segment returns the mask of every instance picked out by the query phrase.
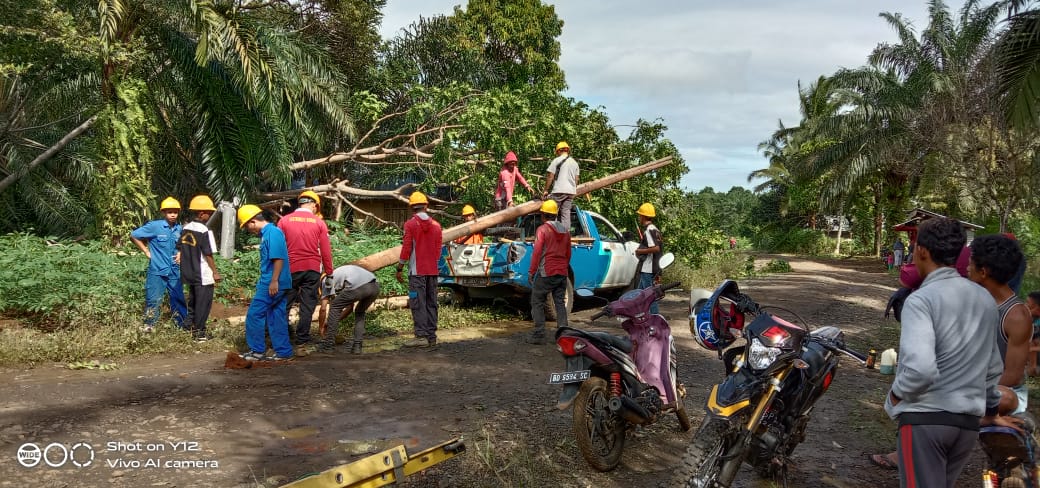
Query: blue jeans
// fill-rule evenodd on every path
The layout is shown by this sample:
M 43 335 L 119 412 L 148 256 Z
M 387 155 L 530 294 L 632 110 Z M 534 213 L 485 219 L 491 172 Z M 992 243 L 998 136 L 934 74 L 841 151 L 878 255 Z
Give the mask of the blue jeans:
M 638 287 L 640 289 L 645 289 L 654 286 L 654 277 L 653 273 L 646 273 L 640 272 L 640 277 Z M 658 303 L 655 301 L 651 306 L 649 310 L 650 314 L 658 314 L 659 312 Z
M 265 331 L 270 335 L 273 350 L 281 357 L 292 357 L 294 352 L 288 336 L 287 291 L 281 290 L 274 296 L 269 295 L 267 287 L 258 287 L 248 309 L 246 317 L 246 341 L 251 350 L 263 355 L 266 351 Z
M 186 302 L 179 272 L 164 277 L 149 271 L 146 276 L 145 291 L 145 301 L 144 324 L 149 327 L 154 327 L 159 320 L 160 309 L 164 296 L 168 291 L 172 316 L 178 327 L 184 328 L 184 321 L 187 314 Z

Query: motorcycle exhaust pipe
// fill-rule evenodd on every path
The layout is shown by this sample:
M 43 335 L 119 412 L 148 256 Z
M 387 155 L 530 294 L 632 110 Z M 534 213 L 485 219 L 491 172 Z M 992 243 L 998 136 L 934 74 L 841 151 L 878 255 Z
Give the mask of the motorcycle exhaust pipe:
M 627 422 L 634 424 L 641 425 L 650 422 L 651 416 L 647 410 L 629 397 L 625 396 L 623 397 L 614 397 L 609 400 L 608 407 L 612 412 L 619 415 Z

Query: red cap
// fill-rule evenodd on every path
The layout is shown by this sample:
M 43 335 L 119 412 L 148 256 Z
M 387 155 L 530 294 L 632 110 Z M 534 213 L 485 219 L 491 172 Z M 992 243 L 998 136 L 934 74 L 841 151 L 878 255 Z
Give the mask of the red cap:
M 505 155 L 504 162 L 507 164 L 511 162 L 516 162 L 518 161 L 517 157 L 514 152 L 510 151 Z

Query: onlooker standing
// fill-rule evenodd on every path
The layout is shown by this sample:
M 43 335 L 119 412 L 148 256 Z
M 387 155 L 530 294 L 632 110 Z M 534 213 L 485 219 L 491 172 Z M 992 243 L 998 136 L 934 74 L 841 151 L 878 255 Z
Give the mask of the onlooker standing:
M 409 198 L 409 205 L 414 215 L 405 223 L 400 258 L 396 271 L 396 277 L 399 282 L 404 283 L 402 274 L 405 263 L 409 265 L 408 285 L 409 289 L 409 305 L 413 318 L 415 338 L 403 344 L 408 347 L 435 346 L 437 341 L 436 336 L 438 317 L 437 288 L 438 266 L 442 245 L 442 230 L 440 224 L 427 213 L 428 199 L 423 193 L 416 191 Z
M 206 328 L 214 296 L 215 283 L 221 280 L 212 252 L 217 249 L 213 232 L 205 225 L 216 210 L 211 199 L 205 195 L 198 195 L 190 201 L 189 210 L 193 212 L 193 221 L 184 226 L 177 247 L 181 257 L 182 280 L 189 288 L 187 304 L 187 323 L 195 340 L 203 343 L 209 339 Z
M 1034 376 L 1040 375 L 1040 370 L 1038 367 L 1040 356 L 1040 291 L 1033 291 L 1028 294 L 1026 300 L 1026 305 L 1030 313 L 1032 320 L 1033 331 L 1032 338 L 1030 342 L 1029 356 L 1027 358 L 1027 375 Z
M 529 193 L 534 193 L 532 188 L 517 168 L 518 159 L 514 152 L 510 151 L 505 156 L 503 165 L 499 173 L 498 181 L 494 197 L 495 211 L 503 210 L 514 205 L 513 198 L 515 183 L 518 181 L 526 188 Z
M 547 294 L 552 294 L 558 328 L 568 326 L 565 296 L 571 252 L 569 228 L 561 222 L 555 220 L 559 212 L 559 208 L 555 200 L 545 200 L 540 208 L 543 224 L 537 229 L 528 274 L 532 289 L 531 296 L 531 308 L 534 329 L 526 341 L 533 344 L 546 344 L 545 319 L 545 309 Z
M 240 225 L 260 237 L 260 275 L 246 315 L 246 341 L 250 351 L 240 355 L 247 360 L 291 360 L 294 356 L 294 351 L 288 335 L 287 294 L 293 285 L 288 265 L 289 257 L 284 234 L 278 227 L 269 223 L 260 208 L 254 205 L 244 205 L 237 210 L 237 215 Z M 270 336 L 275 355 L 266 357 L 265 329 Z
M 730 250 L 735 250 L 737 242 L 734 236 L 730 236 L 728 241 Z
M 1009 282 L 1023 260 L 1023 255 L 1016 241 L 1002 235 L 992 234 L 978 237 L 972 241 L 968 277 L 990 292 L 998 307 L 999 317 L 997 343 L 1003 363 L 1003 372 L 998 383 L 1002 396 L 999 413 L 1003 415 L 1024 412 L 1027 406 L 1028 388 L 1025 383 L 1025 368 L 1032 331 L 1032 321 L 1028 309 L 1009 286 Z
M 908 296 L 902 311 L 901 356 L 893 383 L 885 403 L 885 411 L 899 423 L 897 452 L 901 487 L 953 487 L 977 440 L 980 417 L 987 424 L 1014 425 L 1004 417 L 996 417 L 1000 396 L 996 383 L 1003 370 L 994 332 L 999 319 L 993 298 L 980 287 L 961 277 L 953 266 L 966 241 L 964 230 L 958 221 L 946 218 L 933 218 L 920 223 L 914 260 L 924 281 L 919 289 Z
M 315 192 L 308 190 L 299 194 L 297 210 L 283 217 L 278 223 L 279 229 L 284 233 L 289 253 L 289 268 L 292 278 L 292 290 L 289 295 L 288 308 L 294 303 L 299 303 L 299 316 L 295 332 L 295 344 L 300 345 L 311 342 L 310 327 L 312 317 L 318 301 L 318 289 L 322 269 L 326 274 L 333 270 L 328 227 L 318 214 L 320 200 Z
M 556 145 L 556 157 L 550 164 L 547 169 L 546 187 L 542 197 L 543 200 L 550 198 L 556 201 L 558 205 L 559 214 L 557 218 L 569 232 L 571 220 L 571 210 L 579 179 L 580 169 L 577 160 L 570 156 L 570 147 L 567 142 L 562 141 Z
M 355 265 L 344 265 L 335 269 L 333 273 L 325 278 L 328 285 L 323 284 L 324 296 L 334 296 L 328 315 L 322 343 L 319 345 L 318 352 L 327 353 L 334 351 L 336 334 L 341 318 L 353 312 L 355 316 L 355 320 L 351 350 L 351 354 L 361 354 L 365 327 L 365 319 L 366 311 L 376 300 L 380 291 L 379 284 L 374 274 L 366 269 Z
M 160 309 L 164 296 L 168 291 L 171 312 L 177 327 L 184 328 L 184 322 L 187 312 L 178 262 L 180 258 L 176 253 L 176 248 L 182 229 L 181 225 L 177 222 L 181 207 L 180 203 L 172 197 L 167 197 L 160 203 L 160 210 L 165 218 L 151 221 L 132 231 L 131 236 L 133 242 L 149 259 L 146 277 L 145 292 L 144 331 L 151 332 L 158 321 L 160 314 Z
M 903 258 L 905 249 L 906 249 L 904 244 L 901 239 L 897 237 L 892 247 L 893 251 L 893 256 L 894 266 L 898 267 L 902 266 L 903 262 Z
M 484 235 L 479 231 L 466 236 L 462 236 L 452 241 L 457 244 L 478 244 L 483 243 Z M 473 206 L 467 204 L 463 207 L 461 215 L 463 216 L 465 222 L 470 222 L 476 220 L 476 212 Z
M 645 289 L 659 283 L 661 273 L 660 262 L 663 246 L 663 242 L 660 230 L 652 222 L 656 215 L 655 208 L 648 202 L 641 205 L 637 210 L 640 225 L 644 227 L 640 244 L 635 252 L 639 260 L 638 268 L 639 274 L 638 289 Z M 650 308 L 650 313 L 655 314 L 660 313 L 656 300 Z

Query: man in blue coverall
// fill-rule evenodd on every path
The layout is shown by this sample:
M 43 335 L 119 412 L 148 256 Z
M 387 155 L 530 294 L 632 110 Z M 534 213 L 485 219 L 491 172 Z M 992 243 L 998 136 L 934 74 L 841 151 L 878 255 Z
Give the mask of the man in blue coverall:
M 160 203 L 160 209 L 165 218 L 151 221 L 132 231 L 131 238 L 136 245 L 149 259 L 145 287 L 145 303 L 144 332 L 151 332 L 158 321 L 160 313 L 160 308 L 165 292 L 169 292 L 170 306 L 173 318 L 178 327 L 184 328 L 184 322 L 187 312 L 176 248 L 182 228 L 177 221 L 181 207 L 179 202 L 172 197 L 167 197 Z
M 246 319 L 246 342 L 251 350 L 241 355 L 243 359 L 252 361 L 263 360 L 285 361 L 293 359 L 294 351 L 289 339 L 288 330 L 287 297 L 292 287 L 292 279 L 289 269 L 289 257 L 284 233 L 276 226 L 269 223 L 260 208 L 254 205 L 244 205 L 236 211 L 240 226 L 260 237 L 260 275 L 253 298 L 248 309 Z M 272 356 L 266 356 L 265 328 L 271 339 L 272 347 L 276 353 Z

